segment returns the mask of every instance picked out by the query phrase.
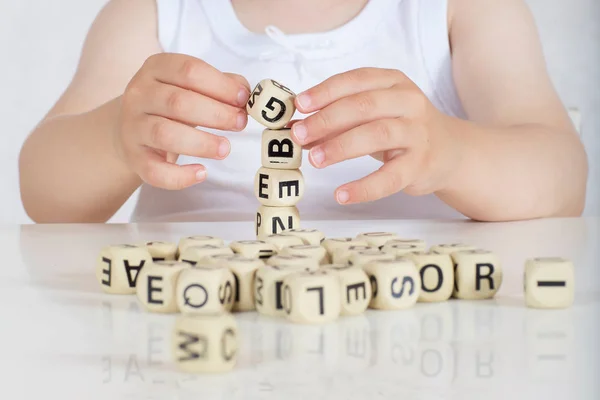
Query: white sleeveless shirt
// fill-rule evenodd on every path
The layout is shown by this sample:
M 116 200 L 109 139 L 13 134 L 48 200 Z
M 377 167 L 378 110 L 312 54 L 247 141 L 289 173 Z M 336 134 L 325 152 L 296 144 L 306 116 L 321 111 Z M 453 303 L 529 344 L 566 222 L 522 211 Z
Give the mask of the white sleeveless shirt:
M 264 35 L 251 32 L 238 20 L 230 0 L 157 0 L 160 44 L 165 52 L 182 53 L 199 58 L 222 71 L 241 74 L 253 85 L 265 78 L 274 78 L 298 94 L 335 74 L 362 67 L 394 68 L 403 72 L 418 85 L 436 107 L 448 115 L 465 117 L 453 84 L 447 18 L 447 0 L 371 0 L 353 20 L 338 28 L 324 33 L 284 35 L 285 27 L 269 27 Z M 227 159 L 218 161 L 181 156 L 178 164 L 201 163 L 207 167 L 208 176 L 205 182 L 181 191 L 169 191 L 142 185 L 132 221 L 189 221 L 254 220 L 259 204 L 253 193 L 254 176 L 261 164 L 261 125 L 251 119 L 243 132 L 208 131 L 223 135 L 231 141 L 231 153 Z M 433 195 L 413 197 L 400 193 L 375 202 L 342 206 L 335 201 L 334 190 L 341 185 L 368 175 L 380 167 L 381 163 L 367 156 L 318 170 L 310 165 L 304 152 L 302 168 L 306 184 L 305 195 L 297 206 L 302 220 L 409 218 L 464 218 Z M 298 112 L 294 118 L 304 118 Z

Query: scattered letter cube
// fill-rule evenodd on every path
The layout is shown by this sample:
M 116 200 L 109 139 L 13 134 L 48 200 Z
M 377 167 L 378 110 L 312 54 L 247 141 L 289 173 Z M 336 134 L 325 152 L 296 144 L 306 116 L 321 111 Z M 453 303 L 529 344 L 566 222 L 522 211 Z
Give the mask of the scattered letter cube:
M 324 241 L 325 235 L 321 232 L 315 229 L 305 229 L 295 228 L 282 233 L 285 235 L 290 235 L 298 237 L 302 240 L 304 244 L 309 245 L 320 245 Z
M 328 260 L 327 252 L 323 246 L 317 245 L 303 245 L 298 245 L 290 246 L 284 249 L 281 254 L 284 255 L 303 255 L 314 259 L 320 264 L 326 264 Z
M 256 310 L 261 314 L 275 317 L 286 315 L 283 306 L 282 293 L 283 281 L 286 275 L 305 271 L 309 271 L 307 268 L 299 266 L 272 266 L 268 265 L 260 268 L 256 271 L 254 284 L 255 302 Z
M 96 263 L 96 277 L 103 291 L 110 294 L 132 294 L 136 293 L 136 283 L 138 275 L 142 269 L 152 263 L 152 259 L 151 255 L 145 246 L 126 245 L 121 245 L 109 246 L 102 249 Z
M 215 255 L 229 255 L 234 254 L 230 247 L 222 245 L 200 245 L 198 246 L 190 246 L 185 248 L 179 257 L 179 261 L 187 262 L 193 266 L 200 264 L 204 261 L 207 257 Z
M 525 265 L 524 284 L 526 305 L 531 308 L 554 309 L 570 307 L 573 303 L 574 299 L 574 268 L 571 261 L 561 258 L 553 258 L 536 258 L 527 261 Z
M 147 311 L 158 313 L 174 313 L 179 311 L 176 299 L 176 287 L 178 278 L 181 273 L 190 267 L 189 264 L 175 261 L 157 261 L 142 270 L 137 280 L 136 291 L 138 299 Z
M 205 265 L 187 269 L 181 272 L 177 280 L 176 291 L 176 299 L 179 310 L 184 314 L 217 314 L 231 311 L 234 302 L 236 287 L 233 273 L 226 267 L 219 265 Z
M 394 240 L 399 238 L 397 234 L 389 232 L 370 232 L 366 233 L 358 234 L 357 239 L 366 241 L 370 246 L 376 247 L 381 249 L 388 241 Z
M 273 244 L 277 249 L 279 251 L 286 247 L 294 245 L 302 245 L 304 242 L 298 237 L 293 236 L 289 235 L 278 234 L 275 234 L 264 237 L 263 239 L 265 242 Z
M 362 267 L 369 277 L 372 288 L 372 298 L 369 306 L 374 309 L 391 310 L 407 309 L 414 306 L 418 300 L 421 293 L 421 279 L 418 271 L 413 261 L 407 258 L 399 258 L 395 260 L 388 260 L 374 261 Z
M 325 270 L 337 275 L 340 282 L 341 308 L 341 315 L 347 316 L 363 314 L 368 307 L 372 297 L 372 287 L 368 276 L 363 269 L 342 264 L 330 264 L 322 266 L 322 270 Z
M 278 253 L 276 247 L 272 244 L 262 240 L 244 240 L 242 241 L 237 241 L 230 243 L 230 247 L 234 253 L 239 254 L 245 257 L 250 258 L 258 258 L 262 260 L 265 260 Z
M 446 301 L 452 296 L 454 285 L 454 277 L 453 262 L 449 254 L 444 254 L 428 252 L 418 252 L 407 255 L 415 263 L 421 278 L 422 289 L 419 299 L 420 302 L 441 302 Z
M 502 283 L 503 276 L 501 264 L 498 256 L 491 252 L 484 250 L 455 251 L 452 255 L 454 263 L 455 286 L 454 288 L 453 297 L 468 300 L 488 299 L 494 297 L 499 289 Z
M 284 278 L 283 292 L 283 303 L 287 319 L 293 322 L 313 324 L 330 322 L 338 318 L 341 312 L 340 293 L 340 282 L 337 275 L 325 270 L 320 271 L 291 274 Z
M 152 257 L 153 261 L 173 261 L 177 259 L 178 247 L 176 243 L 163 242 L 159 241 L 146 242 L 145 245 Z

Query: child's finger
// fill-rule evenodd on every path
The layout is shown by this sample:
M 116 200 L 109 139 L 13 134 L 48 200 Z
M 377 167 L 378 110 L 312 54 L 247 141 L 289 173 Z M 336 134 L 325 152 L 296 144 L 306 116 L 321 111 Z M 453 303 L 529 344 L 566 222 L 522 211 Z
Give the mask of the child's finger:
M 295 123 L 292 127 L 293 138 L 298 144 L 305 145 L 347 131 L 357 126 L 379 119 L 403 116 L 408 102 L 404 99 L 405 91 L 384 89 L 361 92 L 338 100 L 328 105 L 319 111 L 307 117 L 303 121 Z
M 154 116 L 149 116 L 146 120 L 145 125 L 141 130 L 142 134 L 141 137 L 142 144 L 151 148 L 163 150 L 168 152 L 202 158 L 219 159 L 223 159 L 229 155 L 230 151 L 230 144 L 227 139 L 162 117 Z
M 220 71 L 209 64 L 197 58 L 182 54 L 159 54 L 148 59 L 146 64 L 155 80 L 199 93 L 224 103 L 237 107 L 244 107 L 250 95 L 249 85 L 246 85 L 238 80 Z
M 387 119 L 377 120 L 352 129 L 323 142 L 323 143 L 312 148 L 309 153 L 309 159 L 312 165 L 317 168 L 323 168 L 340 162 L 346 160 L 381 152 L 392 149 L 409 148 L 415 135 L 411 135 L 406 121 L 396 118 Z
M 157 84 L 152 89 L 153 95 L 147 98 L 143 111 L 147 114 L 165 117 L 179 121 L 188 125 L 231 131 L 239 131 L 243 130 L 247 123 L 247 114 L 245 110 L 228 105 L 206 96 L 175 86 L 164 84 Z
M 407 154 L 397 157 L 387 163 L 383 164 L 381 168 L 369 175 L 356 181 L 344 185 L 337 189 L 335 195 L 339 204 L 352 204 L 375 201 L 391 195 L 403 190 L 413 182 L 416 174 L 416 164 L 410 152 Z
M 250 84 L 247 80 L 246 78 L 241 75 L 233 73 L 223 73 L 227 76 L 231 78 L 243 86 L 247 89 L 249 94 L 250 94 L 251 88 L 250 89 Z M 248 101 L 249 97 L 249 95 L 248 94 L 248 98 L 246 98 L 244 104 Z
M 147 149 L 145 156 L 137 167 L 137 172 L 143 181 L 153 186 L 168 190 L 180 190 L 194 185 L 206 179 L 206 171 L 205 167 L 199 164 L 181 165 L 172 164 L 165 161 L 158 154 L 153 152 L 151 149 Z
M 407 82 L 408 78 L 401 72 L 397 70 L 374 68 L 361 68 L 335 75 L 319 84 L 299 94 L 296 98 L 296 106 L 299 111 L 303 113 L 308 113 L 316 111 L 344 97 L 365 91 L 389 88 L 395 85 Z

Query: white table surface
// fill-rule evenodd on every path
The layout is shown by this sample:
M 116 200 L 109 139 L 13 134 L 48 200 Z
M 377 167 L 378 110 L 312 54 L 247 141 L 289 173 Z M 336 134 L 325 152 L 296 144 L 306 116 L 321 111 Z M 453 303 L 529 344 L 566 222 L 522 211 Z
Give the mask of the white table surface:
M 242 342 L 235 371 L 221 375 L 193 375 L 179 372 L 171 357 L 169 339 L 177 315 L 156 315 L 142 311 L 134 296 L 112 296 L 101 293 L 94 276 L 94 263 L 101 246 L 114 243 L 136 243 L 145 240 L 172 240 L 193 234 L 212 234 L 228 240 L 253 239 L 252 223 L 200 223 L 125 225 L 52 225 L 0 226 L 3 261 L 0 273 L 0 398 L 121 399 L 400 399 L 600 399 L 600 269 L 599 244 L 600 218 L 547 220 L 494 224 L 484 224 L 462 221 L 338 221 L 303 222 L 303 226 L 324 230 L 327 236 L 352 236 L 365 231 L 394 231 L 405 237 L 423 238 L 429 243 L 466 242 L 498 252 L 504 264 L 505 279 L 495 300 L 473 302 L 457 300 L 438 304 L 419 304 L 411 310 L 394 312 L 368 311 L 364 316 L 345 318 L 324 326 L 300 326 L 250 313 L 237 315 Z M 564 310 L 536 310 L 524 308 L 522 290 L 523 261 L 534 256 L 563 256 L 575 262 L 576 292 L 574 307 Z

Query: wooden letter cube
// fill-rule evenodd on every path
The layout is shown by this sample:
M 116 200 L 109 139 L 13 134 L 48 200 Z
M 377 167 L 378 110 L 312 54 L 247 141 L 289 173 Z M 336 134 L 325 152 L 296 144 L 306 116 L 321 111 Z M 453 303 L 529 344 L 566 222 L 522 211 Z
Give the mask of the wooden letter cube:
M 246 108 L 249 115 L 261 124 L 270 129 L 280 129 L 285 127 L 292 118 L 295 112 L 295 95 L 290 89 L 271 79 L 266 79 L 259 82 L 251 94 Z
M 338 318 L 341 312 L 340 291 L 340 282 L 336 274 L 321 269 L 320 271 L 291 274 L 284 278 L 283 293 L 283 303 L 287 319 L 296 323 L 307 323 L 312 324 L 329 322 Z
M 176 289 L 177 281 L 181 273 L 190 268 L 189 264 L 175 261 L 158 261 L 145 268 L 140 272 L 136 287 L 137 297 L 147 311 L 158 313 L 174 313 L 179 311 L 176 299 Z
M 234 318 L 230 313 L 221 315 L 185 316 L 178 318 L 174 325 L 172 337 L 172 355 L 175 363 L 181 371 L 189 373 L 223 373 L 232 370 L 236 364 L 239 345 L 238 328 Z
M 374 261 L 362 267 L 369 277 L 372 288 L 372 300 L 368 306 L 375 309 L 392 310 L 406 309 L 414 306 L 418 300 L 421 293 L 421 279 L 419 273 L 413 261 L 407 258 L 400 258 L 395 260 Z
M 389 232 L 370 232 L 366 233 L 358 234 L 357 239 L 366 241 L 370 246 L 376 247 L 381 249 L 388 241 L 399 239 L 399 237 L 397 234 Z
M 255 176 L 255 196 L 262 205 L 274 207 L 287 207 L 296 205 L 302 199 L 305 189 L 305 185 L 303 176 L 300 170 L 283 170 L 269 169 L 263 167 L 258 170 Z
M 245 240 L 243 241 L 237 241 L 230 243 L 230 247 L 234 253 L 239 254 L 245 257 L 250 258 L 258 258 L 262 260 L 265 260 L 278 253 L 276 247 L 272 244 L 262 240 Z
M 232 310 L 240 312 L 245 311 L 250 311 L 255 309 L 254 291 L 254 281 L 256 270 L 266 264 L 259 259 L 245 257 L 239 254 L 231 255 L 219 255 L 208 257 L 206 260 L 207 264 L 220 265 L 228 268 L 233 274 L 235 283 L 234 292 L 234 302 Z
M 179 257 L 179 261 L 187 262 L 193 266 L 203 262 L 207 257 L 215 255 L 229 255 L 234 254 L 230 247 L 222 245 L 201 245 L 199 246 L 192 246 L 186 247 Z
M 369 250 L 359 251 L 352 254 L 349 259 L 348 264 L 351 265 L 361 267 L 373 261 L 394 260 L 395 256 L 389 253 L 384 252 L 376 249 Z
M 298 245 L 290 246 L 284 249 L 281 254 L 284 255 L 304 255 L 311 258 L 315 259 L 319 264 L 326 264 L 328 261 L 328 257 L 327 252 L 323 246 L 317 245 L 303 245 Z
M 266 264 L 273 266 L 280 266 L 284 267 L 291 266 L 297 266 L 307 268 L 312 271 L 313 270 L 315 271 L 319 269 L 319 263 L 317 259 L 306 255 L 294 254 L 279 254 L 274 256 L 267 260 Z
M 383 246 L 382 251 L 391 254 L 395 257 L 399 257 L 407 255 L 415 252 L 419 252 L 423 251 L 420 246 L 412 244 L 405 244 L 395 243 L 395 241 L 385 243 L 387 244 Z
M 153 261 L 173 261 L 177 259 L 178 247 L 176 243 L 163 242 L 159 241 L 152 241 L 144 244 L 148 250 L 152 257 Z
M 180 239 L 178 247 L 178 254 L 181 254 L 187 247 L 196 246 L 212 245 L 213 246 L 224 246 L 224 241 L 220 238 L 215 237 L 211 236 L 199 235 L 197 236 L 186 237 Z
M 385 251 L 386 248 L 392 248 L 397 245 L 409 245 L 417 247 L 417 251 L 426 251 L 427 249 L 427 245 L 425 241 L 420 239 L 396 239 L 386 242 L 386 243 L 382 249 Z
M 364 251 L 377 251 L 376 247 L 361 245 L 353 245 L 347 248 L 342 247 L 335 250 L 331 258 L 333 264 L 347 264 L 350 260 L 353 254 Z
M 460 243 L 455 243 L 453 244 L 443 244 L 435 245 L 431 247 L 430 252 L 442 254 L 452 254 L 459 251 L 465 251 L 476 250 L 477 248 L 471 245 Z
M 177 280 L 176 295 L 177 305 L 182 314 L 217 314 L 231 311 L 233 305 L 236 288 L 233 274 L 228 268 L 218 265 L 202 265 L 182 271 Z
M 293 236 L 289 235 L 278 234 L 275 234 L 264 237 L 263 239 L 265 242 L 273 244 L 277 249 L 279 251 L 286 247 L 294 245 L 302 245 L 304 242 L 298 237 Z
M 446 301 L 451 297 L 454 286 L 454 277 L 453 262 L 449 254 L 444 254 L 428 252 L 417 252 L 405 256 L 411 259 L 415 264 L 420 274 L 422 287 L 421 293 L 419 299 L 420 302 L 441 302 Z
M 368 246 L 367 241 L 357 240 L 353 238 L 347 237 L 345 238 L 331 238 L 325 239 L 322 243 L 322 245 L 326 250 L 331 258 L 336 251 L 340 249 L 346 250 L 353 246 Z
M 452 253 L 452 258 L 454 262 L 455 287 L 454 288 L 453 297 L 468 300 L 488 299 L 494 297 L 501 286 L 503 277 L 502 267 L 498 256 L 491 252 L 484 250 L 469 250 L 467 251 L 460 251 Z
M 341 315 L 347 316 L 363 314 L 368 307 L 372 297 L 372 287 L 368 276 L 363 269 L 342 264 L 330 264 L 322 266 L 322 270 L 329 271 L 337 275 L 340 282 L 341 308 Z
M 298 210 L 295 206 L 289 207 L 275 207 L 261 206 L 257 212 L 255 226 L 256 234 L 258 239 L 274 234 L 278 234 L 291 229 L 298 227 L 300 223 L 300 219 Z
M 152 263 L 152 257 L 146 247 L 130 245 L 121 245 L 109 246 L 102 249 L 97 259 L 96 266 L 96 277 L 103 291 L 110 294 L 132 294 L 136 293 L 136 283 L 138 275 L 142 269 Z
M 308 268 L 300 266 L 274 266 L 268 265 L 260 268 L 256 271 L 254 284 L 255 302 L 256 310 L 261 314 L 275 317 L 284 316 L 285 312 L 283 308 L 282 291 L 284 276 L 295 273 L 309 271 Z
M 298 237 L 302 240 L 304 244 L 309 245 L 319 245 L 325 240 L 325 235 L 321 232 L 315 229 L 307 229 L 293 228 L 295 229 L 288 230 L 283 233 L 285 235 L 290 235 Z
M 291 129 L 273 130 L 266 129 L 262 134 L 262 166 L 268 168 L 283 170 L 288 170 L 299 169 L 302 164 L 302 147 L 294 142 L 291 137 Z
M 524 284 L 526 305 L 531 308 L 552 309 L 566 308 L 572 306 L 574 299 L 575 284 L 574 269 L 572 262 L 562 258 L 537 258 L 529 260 L 525 263 Z

